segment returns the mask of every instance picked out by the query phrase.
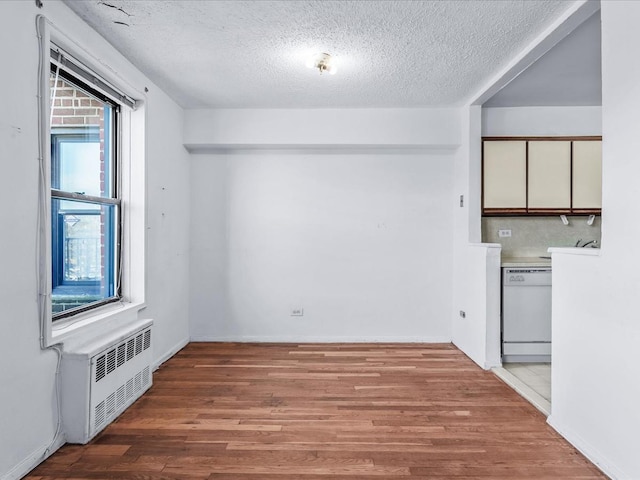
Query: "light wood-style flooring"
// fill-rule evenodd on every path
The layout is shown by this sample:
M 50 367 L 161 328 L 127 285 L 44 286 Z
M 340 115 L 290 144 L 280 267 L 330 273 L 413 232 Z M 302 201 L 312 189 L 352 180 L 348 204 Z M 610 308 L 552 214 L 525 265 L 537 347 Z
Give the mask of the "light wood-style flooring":
M 227 480 L 406 479 L 529 479 L 605 479 L 604 475 L 546 424 L 544 416 L 491 373 L 482 370 L 451 344 L 263 344 L 191 343 L 154 373 L 154 387 L 87 446 L 66 445 L 27 477 L 32 480 L 85 479 L 164 480 L 175 479 Z

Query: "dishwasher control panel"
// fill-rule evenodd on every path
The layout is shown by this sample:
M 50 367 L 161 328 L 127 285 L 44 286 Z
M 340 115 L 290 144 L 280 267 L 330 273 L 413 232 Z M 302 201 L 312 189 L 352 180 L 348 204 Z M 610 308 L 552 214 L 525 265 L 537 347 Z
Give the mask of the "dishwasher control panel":
M 503 286 L 526 286 L 547 285 L 551 285 L 551 268 L 530 268 L 526 269 L 518 268 L 503 268 Z

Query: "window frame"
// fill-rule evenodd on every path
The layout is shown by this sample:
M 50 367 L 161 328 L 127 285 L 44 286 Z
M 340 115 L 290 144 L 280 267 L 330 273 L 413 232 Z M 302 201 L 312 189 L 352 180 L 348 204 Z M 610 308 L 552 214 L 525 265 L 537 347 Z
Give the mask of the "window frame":
M 88 84 L 75 73 L 79 67 L 69 70 L 62 67 L 60 48 L 51 48 L 50 75 L 55 74 L 56 81 L 60 79 L 77 89 L 109 106 L 109 113 L 104 115 L 104 155 L 106 159 L 108 188 L 104 196 L 95 196 L 60 189 L 55 179 L 59 178 L 60 160 L 59 152 L 62 142 L 82 142 L 92 138 L 99 140 L 99 133 L 90 128 L 88 134 L 85 127 L 81 129 L 67 126 L 60 128 L 50 124 L 48 130 L 51 145 L 50 154 L 50 203 L 68 200 L 98 205 L 102 207 L 109 206 L 116 212 L 108 214 L 106 242 L 109 248 L 105 248 L 104 272 L 99 282 L 73 282 L 78 287 L 104 284 L 107 290 L 103 298 L 60 311 L 51 313 L 51 321 L 56 322 L 110 303 L 117 302 L 121 300 L 120 275 L 121 259 L 122 205 L 118 177 L 120 158 L 120 111 L 124 105 L 112 97 L 101 92 L 94 86 Z M 64 274 L 64 255 L 61 250 L 64 246 L 64 240 L 60 238 L 64 231 L 59 224 L 59 217 L 54 218 L 52 209 L 50 226 L 51 232 L 51 261 L 49 267 L 51 271 L 51 301 L 52 307 L 57 289 L 59 294 L 64 291 Z
M 41 348 L 72 342 L 85 342 L 93 335 L 106 333 L 139 318 L 139 312 L 145 308 L 146 286 L 146 157 L 147 95 L 146 80 L 124 57 L 108 45 L 100 42 L 88 42 L 84 36 L 75 33 L 73 25 L 66 22 L 58 25 L 40 13 L 36 18 L 35 27 L 38 44 L 37 102 L 38 134 L 37 158 L 39 183 L 36 246 L 37 308 Z M 51 300 L 51 204 L 50 197 L 51 139 L 49 134 L 50 112 L 50 52 L 52 47 L 59 47 L 90 70 L 105 85 L 115 86 L 123 94 L 128 103 L 120 111 L 120 169 L 118 177 L 123 208 L 120 221 L 121 227 L 120 283 L 121 297 L 119 301 L 97 307 L 53 322 Z

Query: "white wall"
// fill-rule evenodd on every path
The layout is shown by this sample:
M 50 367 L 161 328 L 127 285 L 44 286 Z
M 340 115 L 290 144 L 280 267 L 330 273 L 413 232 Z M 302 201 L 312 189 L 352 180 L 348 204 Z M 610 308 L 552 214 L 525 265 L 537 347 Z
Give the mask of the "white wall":
M 194 340 L 330 341 L 450 341 L 450 326 L 452 239 L 451 206 L 455 142 L 459 142 L 459 123 L 456 111 L 344 111 L 338 116 L 311 110 L 218 112 L 214 121 L 201 111 L 187 112 L 185 138 L 199 150 L 215 150 L 224 145 L 242 146 L 241 152 L 192 155 L 191 335 Z M 304 317 L 289 316 L 293 307 L 304 307 Z M 269 129 L 273 136 L 265 137 L 259 125 Z M 266 141 L 278 147 L 264 150 Z M 456 127 L 451 131 L 442 128 L 449 123 Z M 197 132 L 188 130 L 197 123 Z M 441 134 L 433 134 L 433 124 Z M 296 123 L 295 135 L 289 128 Z M 300 137 L 312 143 L 301 144 Z M 269 126 L 261 122 L 270 118 Z M 225 120 L 218 116 L 229 113 Z
M 570 107 L 557 106 L 553 107 L 522 107 L 482 108 L 482 136 L 602 136 L 602 108 L 596 106 Z
M 168 355 L 171 348 L 182 344 L 188 337 L 188 306 L 186 290 L 189 279 L 187 262 L 175 262 L 176 257 L 186 258 L 189 217 L 187 186 L 188 178 L 188 157 L 182 146 L 182 111 L 178 107 L 128 63 L 99 36 L 60 3 L 49 0 L 41 10 L 31 1 L 0 1 L 0 41 L 8 47 L 6 60 L 11 66 L 11 73 L 0 76 L 0 95 L 4 113 L 0 118 L 0 157 L 3 161 L 2 214 L 3 234 L 0 238 L 4 272 L 0 280 L 0 301 L 2 308 L 3 365 L 0 372 L 0 478 L 18 478 L 37 463 L 53 436 L 57 420 L 54 390 L 55 356 L 53 352 L 40 350 L 37 306 L 36 255 L 36 226 L 38 169 L 37 102 L 37 76 L 38 54 L 35 20 L 36 14 L 44 14 L 58 27 L 131 82 L 141 91 L 147 86 L 150 91 L 146 100 L 148 111 L 147 168 L 150 173 L 147 180 L 149 202 L 147 239 L 148 247 L 147 309 L 139 314 L 144 318 L 154 317 L 156 324 L 154 355 L 157 361 Z M 172 194 L 170 206 L 164 207 L 160 187 L 166 187 Z M 161 221 L 160 211 L 167 213 Z
M 158 88 L 149 84 L 149 92 L 147 96 L 147 157 L 146 174 L 147 206 L 146 287 L 146 309 L 139 313 L 140 317 L 154 319 L 154 357 L 156 365 L 167 359 L 186 344 L 189 338 L 189 254 L 190 248 L 189 229 L 191 212 L 190 207 L 190 168 L 189 155 L 182 144 L 183 110 Z
M 500 350 L 500 246 L 491 244 L 467 244 L 463 246 L 457 245 L 454 256 L 454 300 L 452 308 L 452 342 L 480 367 L 487 369 L 501 365 Z
M 500 364 L 500 245 L 479 244 L 481 235 L 480 228 L 481 215 L 480 200 L 480 188 L 481 110 L 478 105 L 465 108 L 460 132 L 465 140 L 456 157 L 454 193 L 457 201 L 452 212 L 454 224 L 453 257 L 453 300 L 450 314 L 452 325 L 452 342 L 482 368 L 489 368 Z M 459 195 L 464 197 L 463 206 L 459 204 Z
M 190 110 L 185 113 L 184 143 L 191 150 L 195 151 L 230 148 L 301 148 L 318 147 L 322 149 L 339 146 L 344 147 L 373 147 L 379 149 L 406 149 L 420 147 L 432 148 L 456 146 L 460 144 L 458 109 L 451 108 L 415 109 L 243 109 Z
M 55 353 L 40 351 L 35 264 L 38 163 L 37 108 L 36 98 L 37 86 L 36 72 L 38 53 L 35 31 L 35 8 L 31 2 L 1 2 L 0 7 L 0 39 L 4 45 L 13 45 L 10 51 L 13 74 L 0 76 L 0 93 L 4 112 L 0 119 L 0 145 L 3 170 L 2 209 L 2 234 L 0 238 L 4 273 L 0 278 L 0 299 L 2 306 L 3 367 L 0 371 L 1 390 L 0 403 L 0 477 L 32 455 L 41 453 L 52 438 L 55 430 L 55 419 L 53 414 L 54 390 Z
M 602 222 L 603 248 L 600 256 L 579 255 L 573 250 L 553 253 L 553 356 L 552 385 L 553 395 L 551 424 L 616 479 L 640 479 L 640 457 L 638 453 L 638 433 L 640 429 L 640 411 L 637 406 L 640 398 L 640 323 L 636 299 L 640 290 L 640 253 L 635 245 L 640 235 L 640 205 L 634 198 L 640 176 L 638 157 L 640 150 L 640 59 L 637 54 L 637 46 L 640 42 L 640 3 L 611 1 L 602 3 L 603 106 L 603 213 Z

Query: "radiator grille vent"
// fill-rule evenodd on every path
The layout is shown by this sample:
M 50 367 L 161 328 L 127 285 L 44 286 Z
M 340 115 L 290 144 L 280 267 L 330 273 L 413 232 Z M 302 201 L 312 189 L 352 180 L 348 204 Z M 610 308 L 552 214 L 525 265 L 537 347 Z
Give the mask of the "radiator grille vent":
M 96 360 L 96 382 L 100 381 L 101 379 L 105 377 L 106 373 L 105 365 L 106 359 L 104 355 L 103 355 Z
M 125 363 L 126 359 L 126 344 L 124 343 L 120 345 L 119 344 L 117 351 L 117 366 L 119 367 Z
M 126 400 L 125 393 L 125 385 L 123 385 L 118 388 L 117 393 L 116 408 L 119 409 L 124 405 Z
M 135 392 L 138 392 L 141 388 L 142 387 L 141 380 L 141 372 L 139 372 L 135 375 L 134 384 Z
M 137 355 L 141 353 L 142 352 L 143 340 L 143 334 L 139 334 L 141 335 L 136 336 L 135 341 L 135 355 Z
M 133 397 L 134 392 L 133 385 L 133 378 L 130 378 L 126 383 L 126 398 L 127 400 Z
M 117 369 L 151 346 L 151 330 L 149 329 L 133 338 L 122 343 L 107 353 L 96 358 L 95 381 L 98 382 Z
M 115 411 L 115 403 L 116 405 L 115 396 L 115 392 L 108 396 L 106 400 L 105 407 L 106 410 L 105 415 L 108 417 L 112 415 Z
M 106 373 L 107 375 L 115 370 L 116 366 L 116 349 L 112 349 L 114 350 L 109 351 L 106 356 L 107 357 L 106 362 Z
M 95 408 L 95 424 L 96 428 L 100 426 L 104 423 L 105 419 L 105 403 L 106 402 L 102 401 Z
M 135 341 L 133 338 L 127 341 L 127 361 L 131 360 L 134 356 L 134 351 Z

